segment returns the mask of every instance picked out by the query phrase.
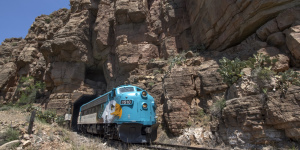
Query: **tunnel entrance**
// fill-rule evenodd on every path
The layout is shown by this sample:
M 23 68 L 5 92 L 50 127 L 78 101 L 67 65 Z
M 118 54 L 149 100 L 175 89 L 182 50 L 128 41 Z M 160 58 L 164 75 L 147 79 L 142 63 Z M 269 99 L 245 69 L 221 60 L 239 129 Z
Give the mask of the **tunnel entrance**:
M 71 128 L 72 129 L 75 131 L 77 131 L 77 122 L 80 109 L 80 107 L 84 104 L 89 102 L 99 96 L 105 93 L 106 93 L 106 82 L 103 71 L 103 68 L 86 68 L 85 77 L 85 84 L 89 86 L 88 87 L 92 88 L 96 91 L 95 95 L 81 95 L 83 96 L 78 95 L 79 98 L 74 102 L 72 107 L 73 109 L 72 113 Z
M 73 105 L 73 110 L 72 117 L 71 128 L 73 131 L 77 131 L 77 121 L 79 113 L 80 107 L 84 104 L 91 101 L 92 100 L 96 98 L 96 95 L 83 95 L 79 98 L 77 99 L 79 100 L 75 101 L 75 103 Z

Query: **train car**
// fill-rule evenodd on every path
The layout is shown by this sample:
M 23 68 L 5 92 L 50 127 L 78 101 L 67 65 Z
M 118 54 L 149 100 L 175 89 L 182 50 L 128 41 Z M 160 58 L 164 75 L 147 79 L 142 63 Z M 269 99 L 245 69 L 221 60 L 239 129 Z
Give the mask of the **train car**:
M 87 103 L 82 105 L 80 108 L 77 125 L 79 131 L 102 135 L 107 138 L 112 139 L 119 139 L 124 142 L 131 143 L 148 143 L 155 140 L 157 136 L 157 129 L 158 125 L 156 122 L 156 115 L 155 111 L 156 107 L 153 97 L 144 90 L 138 87 L 130 85 L 123 85 L 113 89 L 107 93 L 102 95 Z

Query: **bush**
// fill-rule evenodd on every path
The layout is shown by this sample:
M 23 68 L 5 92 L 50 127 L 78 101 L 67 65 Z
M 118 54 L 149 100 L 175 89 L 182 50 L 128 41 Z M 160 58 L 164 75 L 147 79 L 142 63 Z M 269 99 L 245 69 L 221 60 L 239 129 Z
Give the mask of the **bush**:
M 55 119 L 55 121 L 58 125 L 63 126 L 65 121 L 65 119 L 64 115 L 60 115 L 61 116 L 57 116 Z
M 48 25 L 51 21 L 52 20 L 48 18 L 44 20 Z
M 186 60 L 185 56 L 185 52 L 183 52 L 173 57 L 170 57 L 168 60 L 169 67 L 168 70 L 171 71 L 171 70 L 175 65 L 175 64 L 180 66 L 183 65 Z
M 253 57 L 248 58 L 248 59 L 249 60 L 245 61 L 248 67 L 253 68 L 251 69 L 260 68 L 270 67 L 274 66 L 274 64 L 279 60 L 275 59 L 271 59 L 270 56 L 265 55 L 261 53 L 257 53 L 259 54 L 254 54 Z
M 155 83 L 153 82 L 149 82 L 148 85 L 150 87 L 154 86 Z
M 157 74 L 161 74 L 162 72 L 163 71 L 159 69 L 155 69 L 154 71 L 153 69 L 153 74 L 156 75 Z
M 36 95 L 41 91 L 45 89 L 45 87 L 44 83 L 39 81 L 35 82 L 33 77 L 22 77 L 19 81 L 18 91 L 20 91 L 20 98 L 18 104 L 19 106 L 26 105 L 30 104 L 34 102 L 36 98 Z
M 258 81 L 263 81 L 261 82 L 265 81 L 269 81 L 271 80 L 271 76 L 272 78 L 275 74 L 275 72 L 268 68 L 258 68 L 253 71 L 254 72 L 254 76 L 257 77 Z
M 223 99 L 217 100 L 210 108 L 210 112 L 212 115 L 217 117 L 220 118 L 222 114 L 222 110 L 226 107 L 226 101 L 223 97 Z
M 20 135 L 18 130 L 12 128 L 8 128 L 4 134 L 5 140 L 5 142 L 8 142 L 19 139 L 19 137 Z
M 289 70 L 285 72 L 281 72 L 280 71 L 278 80 L 277 85 L 280 89 L 283 95 L 284 94 L 285 94 L 291 83 L 292 84 L 298 86 L 300 86 L 300 77 L 299 73 L 296 72 L 290 69 Z
M 191 127 L 193 123 L 191 120 L 188 120 L 187 125 L 189 127 Z
M 0 111 L 5 111 L 11 109 L 11 106 L 5 105 L 0 107 Z
M 197 116 L 195 121 L 200 121 L 200 124 L 204 126 L 207 126 L 209 124 L 210 120 L 210 115 L 206 114 L 203 109 L 200 109 L 198 112 L 198 116 Z
M 47 111 L 42 112 L 44 111 L 37 111 L 36 115 L 38 119 L 42 122 L 49 123 L 51 123 L 55 120 L 56 116 L 56 112 L 52 110 L 45 110 Z
M 229 86 L 235 83 L 238 79 L 242 77 L 243 74 L 242 69 L 246 67 L 246 62 L 244 61 L 242 61 L 238 58 L 237 58 L 234 60 L 230 60 L 224 57 L 220 60 L 219 59 L 220 64 L 220 68 L 217 70 L 223 78 L 223 82 L 227 84 Z
M 258 82 L 263 81 L 270 81 L 271 77 L 275 75 L 275 72 L 271 70 L 271 69 L 278 60 L 276 59 L 272 59 L 268 56 L 261 53 L 257 53 L 259 54 L 254 54 L 253 57 L 247 58 L 249 59 L 245 61 L 241 61 L 239 58 L 233 59 L 235 60 L 230 60 L 224 57 L 223 58 L 219 60 L 220 64 L 220 69 L 218 69 L 218 71 L 223 78 L 223 81 L 229 86 L 230 86 L 238 81 L 237 80 L 243 76 L 242 68 L 243 69 L 247 67 L 248 67 L 252 69 L 252 75 L 258 79 Z

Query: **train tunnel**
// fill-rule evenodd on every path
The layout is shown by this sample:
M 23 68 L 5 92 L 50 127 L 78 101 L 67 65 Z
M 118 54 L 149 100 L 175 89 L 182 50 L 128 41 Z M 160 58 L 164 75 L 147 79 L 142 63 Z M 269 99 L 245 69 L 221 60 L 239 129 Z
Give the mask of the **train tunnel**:
M 92 68 L 86 68 L 85 77 L 85 84 L 87 84 L 91 87 L 95 89 L 99 89 L 99 88 L 104 90 L 102 94 L 106 93 L 105 92 L 106 86 L 106 82 L 103 71 L 103 68 L 96 68 L 90 69 Z M 75 132 L 77 129 L 77 121 L 79 113 L 80 107 L 84 104 L 96 98 L 98 96 L 94 95 L 82 95 L 81 97 L 76 100 L 73 104 L 73 106 L 71 127 Z M 99 83 L 99 82 L 103 84 L 101 85 L 105 85 L 105 87 L 93 84 L 95 83 Z
M 84 104 L 96 98 L 96 95 L 84 95 L 82 96 L 75 101 L 73 105 L 73 110 L 72 117 L 71 128 L 74 130 L 72 131 L 77 131 L 77 121 L 79 113 L 80 107 Z

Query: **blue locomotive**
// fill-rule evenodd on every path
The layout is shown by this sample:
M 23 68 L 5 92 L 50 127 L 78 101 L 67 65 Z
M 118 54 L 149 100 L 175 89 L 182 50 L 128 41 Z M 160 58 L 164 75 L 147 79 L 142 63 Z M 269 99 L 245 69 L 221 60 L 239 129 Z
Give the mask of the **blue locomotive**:
M 155 140 L 157 136 L 157 129 L 158 125 L 156 122 L 156 115 L 155 111 L 156 107 L 155 105 L 154 98 L 150 95 L 144 90 L 138 87 L 130 85 L 123 85 L 113 89 L 107 93 L 102 95 L 87 103 L 83 104 L 80 108 L 79 115 L 77 123 L 77 127 L 79 131 L 102 135 L 107 138 L 112 139 L 119 139 L 124 142 L 133 143 L 148 143 Z

